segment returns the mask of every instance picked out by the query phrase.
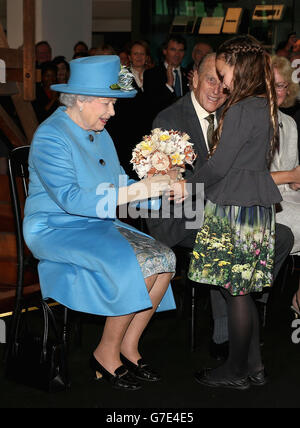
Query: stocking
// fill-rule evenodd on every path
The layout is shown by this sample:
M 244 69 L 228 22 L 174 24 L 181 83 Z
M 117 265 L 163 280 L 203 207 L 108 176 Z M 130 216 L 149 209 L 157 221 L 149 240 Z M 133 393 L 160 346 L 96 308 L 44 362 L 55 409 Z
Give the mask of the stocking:
M 229 354 L 228 359 L 225 364 L 218 368 L 213 370 L 212 374 L 215 379 L 224 378 L 242 378 L 249 374 L 253 374 L 262 369 L 263 365 L 261 359 L 259 337 L 259 321 L 257 309 L 251 295 L 235 296 L 230 295 L 227 291 L 222 289 L 222 292 L 227 302 L 228 308 L 228 321 L 229 343 Z

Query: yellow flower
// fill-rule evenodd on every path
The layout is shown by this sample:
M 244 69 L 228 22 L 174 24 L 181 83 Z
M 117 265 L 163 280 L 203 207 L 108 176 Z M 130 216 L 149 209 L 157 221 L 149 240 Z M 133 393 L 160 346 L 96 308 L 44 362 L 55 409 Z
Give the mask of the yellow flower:
M 224 266 L 230 264 L 230 262 L 222 261 L 221 260 L 218 264 L 218 266 Z
M 193 251 L 193 253 L 194 257 L 198 260 L 200 256 L 199 255 L 196 251 Z
M 204 268 L 207 267 L 211 267 L 211 264 L 206 264 L 205 263 Z
M 181 165 L 183 160 L 184 160 L 184 155 L 181 155 L 177 152 L 171 155 L 171 159 L 172 165 Z
M 160 139 L 160 141 L 166 141 L 170 139 L 170 136 L 166 134 L 164 134 L 159 137 Z
M 149 151 L 151 153 L 154 149 L 154 147 L 151 142 L 146 141 L 142 141 L 144 142 L 141 142 L 141 149 L 144 151 Z
M 199 254 L 203 257 L 205 257 L 205 254 L 201 253 Z

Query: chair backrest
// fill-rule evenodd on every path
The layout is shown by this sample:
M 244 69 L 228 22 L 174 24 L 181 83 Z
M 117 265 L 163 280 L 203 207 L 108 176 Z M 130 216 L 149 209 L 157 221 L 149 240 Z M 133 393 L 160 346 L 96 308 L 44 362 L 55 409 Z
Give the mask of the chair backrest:
M 28 168 L 28 159 L 30 146 L 21 146 L 12 150 L 8 158 L 8 172 L 11 194 L 12 207 L 14 215 L 16 235 L 17 245 L 17 259 L 18 271 L 16 293 L 16 310 L 21 302 L 23 290 L 24 266 L 24 242 L 22 230 L 22 218 L 21 201 L 25 201 L 28 194 L 28 179 L 29 175 Z

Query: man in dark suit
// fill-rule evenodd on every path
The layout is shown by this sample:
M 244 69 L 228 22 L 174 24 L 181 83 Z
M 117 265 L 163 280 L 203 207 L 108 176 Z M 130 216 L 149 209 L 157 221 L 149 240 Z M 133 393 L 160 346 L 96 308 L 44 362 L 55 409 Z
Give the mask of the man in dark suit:
M 207 139 L 207 134 L 210 122 L 205 118 L 212 114 L 214 117 L 214 127 L 217 127 L 217 121 L 216 112 L 224 103 L 226 99 L 226 95 L 223 91 L 222 85 L 217 75 L 215 67 L 215 54 L 210 54 L 203 60 L 198 73 L 194 73 L 193 84 L 193 90 L 185 95 L 179 100 L 158 114 L 153 123 L 153 128 L 172 129 L 185 132 L 190 136 L 190 140 L 194 145 L 194 149 L 197 155 L 193 171 L 195 174 L 208 158 L 209 143 Z M 185 226 L 186 218 L 172 218 L 172 213 L 170 219 L 150 219 L 146 221 L 151 234 L 161 240 L 163 239 L 166 244 L 171 247 L 178 244 L 182 245 L 184 243 L 191 244 L 185 246 L 193 247 L 195 236 L 195 230 L 186 230 Z M 187 177 L 193 172 L 187 171 L 186 175 Z
M 223 91 L 223 87 L 216 72 L 215 63 L 215 54 L 207 54 L 193 78 L 193 90 L 175 103 L 158 114 L 153 123 L 153 128 L 172 129 L 185 132 L 190 136 L 190 140 L 194 145 L 194 149 L 198 156 L 193 171 L 187 171 L 186 178 L 197 171 L 207 161 L 211 133 L 208 116 L 213 115 L 214 129 L 217 125 L 217 118 L 219 110 L 227 98 Z M 152 236 L 171 247 L 178 245 L 188 248 L 193 249 L 198 229 L 186 229 L 187 218 L 174 218 L 174 209 L 171 204 L 170 215 L 162 212 L 160 218 L 150 218 L 146 220 L 149 231 Z M 228 340 L 227 321 L 227 309 L 226 304 L 219 290 L 211 289 L 211 296 L 212 312 L 214 320 L 214 330 L 211 349 L 213 356 L 226 358 Z M 293 234 L 286 226 L 276 224 L 275 268 L 274 275 L 276 276 L 282 264 L 293 246 Z
M 179 98 L 189 92 L 188 80 L 186 70 L 180 66 L 185 55 L 186 45 L 186 40 L 180 35 L 170 35 L 163 49 L 164 61 L 165 62 L 144 72 L 143 83 L 145 105 L 147 109 L 148 128 L 147 132 L 151 130 L 151 125 L 153 120 L 159 112 L 175 102 Z

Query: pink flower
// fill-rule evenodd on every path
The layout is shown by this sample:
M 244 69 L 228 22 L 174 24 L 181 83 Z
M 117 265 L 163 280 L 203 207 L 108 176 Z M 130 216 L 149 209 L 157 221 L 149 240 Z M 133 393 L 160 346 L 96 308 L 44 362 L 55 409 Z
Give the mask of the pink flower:
M 262 261 L 261 259 L 260 263 L 261 265 L 266 266 L 266 261 Z
M 260 249 L 258 249 L 255 251 L 255 255 L 258 256 L 260 253 Z
M 159 171 L 163 171 L 169 169 L 170 164 L 170 160 L 168 156 L 166 154 L 158 152 L 155 152 L 152 157 L 151 159 L 152 163 L 152 165 L 155 169 Z
M 229 282 L 225 284 L 224 287 L 224 288 L 228 289 L 230 287 L 231 283 L 232 282 Z

